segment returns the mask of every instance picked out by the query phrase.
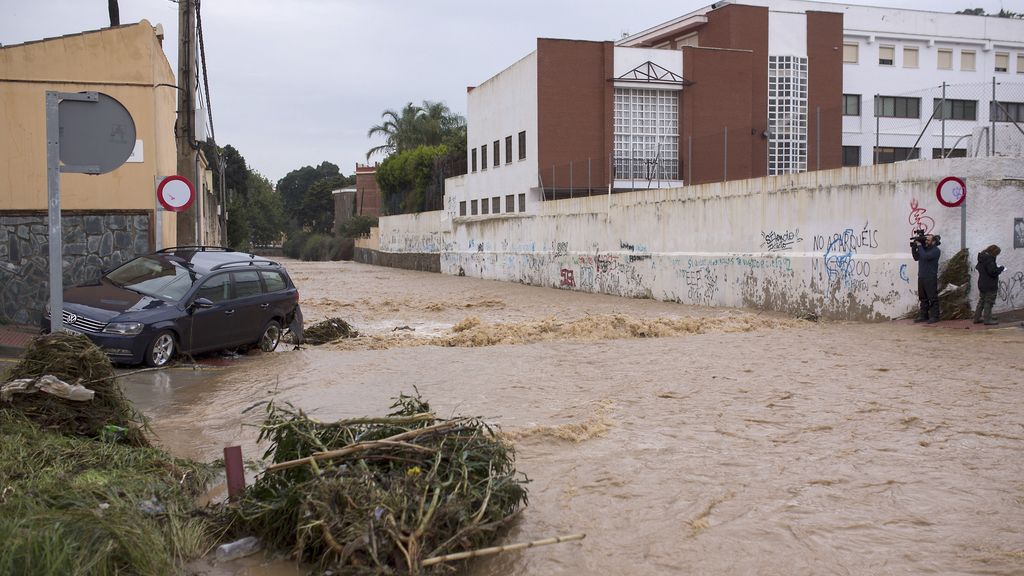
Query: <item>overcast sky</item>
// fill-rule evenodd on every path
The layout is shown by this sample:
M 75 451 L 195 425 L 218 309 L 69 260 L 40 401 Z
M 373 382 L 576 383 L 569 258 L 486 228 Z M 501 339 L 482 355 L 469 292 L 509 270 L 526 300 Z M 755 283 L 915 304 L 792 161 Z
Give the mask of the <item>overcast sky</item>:
M 219 145 L 233 144 L 253 168 L 275 182 L 292 170 L 326 160 L 338 164 L 345 175 L 354 173 L 355 163 L 366 163 L 366 151 L 381 142 L 367 138 L 368 129 L 381 121 L 381 112 L 425 100 L 442 101 L 459 114 L 466 114 L 466 86 L 478 85 L 535 49 L 537 37 L 612 41 L 708 5 L 710 0 L 514 0 L 506 3 L 439 0 L 204 0 L 200 1 L 215 132 Z M 109 26 L 107 0 L 0 0 L 0 44 L 9 45 Z M 172 0 L 119 0 L 122 25 L 146 19 L 165 28 L 164 48 L 173 69 L 177 69 L 177 4 Z M 1024 12 L 1024 0 L 862 0 L 855 3 L 952 12 L 967 7 Z

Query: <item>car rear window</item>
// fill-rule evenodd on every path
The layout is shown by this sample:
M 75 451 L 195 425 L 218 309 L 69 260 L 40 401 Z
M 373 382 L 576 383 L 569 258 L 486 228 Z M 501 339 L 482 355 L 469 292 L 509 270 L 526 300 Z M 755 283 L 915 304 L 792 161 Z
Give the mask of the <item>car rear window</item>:
M 273 271 L 259 271 L 262 277 L 266 286 L 267 292 L 275 292 L 285 290 L 288 286 L 281 273 Z
M 262 286 L 260 282 L 259 274 L 255 271 L 232 272 L 235 283 L 235 294 L 237 298 L 242 298 L 262 294 Z

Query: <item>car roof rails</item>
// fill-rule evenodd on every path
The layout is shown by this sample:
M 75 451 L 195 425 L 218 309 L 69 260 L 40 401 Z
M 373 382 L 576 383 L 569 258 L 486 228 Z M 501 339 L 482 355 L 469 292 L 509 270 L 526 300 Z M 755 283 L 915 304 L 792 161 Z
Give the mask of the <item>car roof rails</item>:
M 246 260 L 237 260 L 220 263 L 210 268 L 210 272 L 220 269 L 232 266 L 240 266 L 244 265 L 251 266 L 279 266 L 279 263 L 275 261 L 262 259 L 261 260 L 251 259 Z
M 234 250 L 229 248 L 220 246 L 192 245 L 186 245 L 182 246 L 175 246 L 166 248 L 156 251 L 156 253 L 167 253 L 179 251 L 199 251 L 203 252 L 210 251 L 218 251 L 229 252 Z

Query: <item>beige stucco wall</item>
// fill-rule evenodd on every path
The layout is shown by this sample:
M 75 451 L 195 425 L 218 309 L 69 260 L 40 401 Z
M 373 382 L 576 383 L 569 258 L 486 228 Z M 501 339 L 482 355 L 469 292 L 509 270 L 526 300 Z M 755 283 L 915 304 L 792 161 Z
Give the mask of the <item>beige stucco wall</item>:
M 105 175 L 61 174 L 61 210 L 154 209 L 156 177 L 176 174 L 174 130 L 177 89 L 159 84 L 175 85 L 174 75 L 151 24 L 144 20 L 139 23 L 0 48 L 0 210 L 46 210 L 47 201 L 45 92 L 50 91 L 72 92 L 95 91 L 107 94 L 122 103 L 133 117 L 138 139 L 143 141 L 143 162 L 126 164 Z M 175 238 L 175 215 L 167 214 L 164 220 L 163 245 L 173 245 Z

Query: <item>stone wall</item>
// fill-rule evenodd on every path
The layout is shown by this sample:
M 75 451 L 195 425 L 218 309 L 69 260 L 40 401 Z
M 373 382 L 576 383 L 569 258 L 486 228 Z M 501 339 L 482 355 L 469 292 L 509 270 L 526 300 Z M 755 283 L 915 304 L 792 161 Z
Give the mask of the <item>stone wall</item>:
M 441 271 L 440 264 L 440 254 L 434 253 L 402 253 L 382 252 L 374 249 L 355 247 L 353 257 L 354 261 L 367 264 L 396 268 L 437 273 Z
M 46 212 L 0 212 L 0 323 L 37 325 L 49 297 L 49 269 L 48 224 Z M 95 281 L 104 270 L 118 266 L 134 257 L 151 251 L 150 214 L 142 211 L 76 213 L 65 211 L 62 216 L 63 256 L 63 280 L 65 287 Z

